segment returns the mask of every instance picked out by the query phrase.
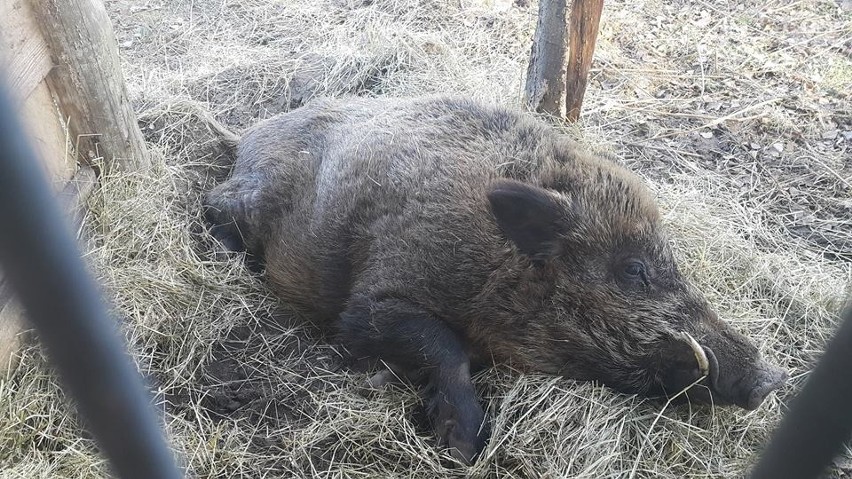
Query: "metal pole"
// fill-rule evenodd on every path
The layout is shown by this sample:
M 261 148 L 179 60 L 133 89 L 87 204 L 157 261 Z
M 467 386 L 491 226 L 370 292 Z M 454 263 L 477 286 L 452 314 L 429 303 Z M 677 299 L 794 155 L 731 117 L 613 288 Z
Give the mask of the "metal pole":
M 88 275 L 74 239 L 40 168 L 40 164 L 25 135 L 9 97 L 6 85 L 0 83 L 0 263 L 8 280 L 71 396 L 75 401 L 85 425 L 94 435 L 101 449 L 120 478 L 180 478 L 181 474 L 158 426 L 159 422 L 139 374 L 123 347 L 116 330 L 116 324 L 108 315 L 93 279 Z

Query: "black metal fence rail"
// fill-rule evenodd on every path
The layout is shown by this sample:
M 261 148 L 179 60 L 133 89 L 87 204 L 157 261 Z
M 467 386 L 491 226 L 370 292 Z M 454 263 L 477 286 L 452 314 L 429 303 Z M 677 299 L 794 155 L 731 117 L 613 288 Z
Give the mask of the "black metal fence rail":
M 837 454 L 841 451 L 852 432 L 852 302 L 842 314 L 843 322 L 828 346 L 820 361 L 811 373 L 804 387 L 792 401 L 789 410 L 774 433 L 759 462 L 752 472 L 752 479 L 803 479 L 819 477 Z
M 95 283 L 86 270 L 68 225 L 40 168 L 40 163 L 28 141 L 12 104 L 5 84 L 0 84 L 0 262 L 9 283 L 19 299 L 70 395 L 75 401 L 87 428 L 91 431 L 119 477 L 146 479 L 171 479 L 183 476 L 165 440 L 141 377 L 119 339 L 115 322 L 110 320 Z

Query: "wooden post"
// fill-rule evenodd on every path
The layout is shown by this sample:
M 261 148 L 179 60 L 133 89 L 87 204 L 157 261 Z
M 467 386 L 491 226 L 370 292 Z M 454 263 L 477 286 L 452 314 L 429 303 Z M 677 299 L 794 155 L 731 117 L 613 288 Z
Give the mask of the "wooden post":
M 566 118 L 570 121 L 576 121 L 579 117 L 587 84 L 589 70 L 591 65 L 603 6 L 603 0 L 574 0 L 570 17 L 570 29 L 569 52 L 565 78 L 566 98 Z
M 72 179 L 68 182 L 60 193 L 59 200 L 64 210 L 68 216 L 70 226 L 77 236 L 81 237 L 86 214 L 88 211 L 87 202 L 98 183 L 98 181 L 94 170 L 87 166 L 81 166 Z
M 527 75 L 524 101 L 528 109 L 539 112 L 544 112 L 560 116 L 564 115 L 563 103 L 564 89 L 563 76 L 565 59 L 566 0 L 540 0 L 537 24 L 533 41 Z
M 571 121 L 576 121 L 579 117 L 595 46 L 604 0 L 574 0 L 571 7 L 567 61 L 565 33 L 566 29 L 566 0 L 541 0 L 539 4 L 539 15 L 532 47 L 525 89 L 524 102 L 529 109 L 539 112 L 544 112 L 564 117 Z
M 52 70 L 46 79 L 62 111 L 70 121 L 68 126 L 82 163 L 89 165 L 94 158 L 102 157 L 106 166 L 127 170 L 132 170 L 149 164 L 149 159 L 142 135 L 129 102 L 118 56 L 118 50 L 111 24 L 101 0 L 30 0 L 30 5 L 51 52 Z

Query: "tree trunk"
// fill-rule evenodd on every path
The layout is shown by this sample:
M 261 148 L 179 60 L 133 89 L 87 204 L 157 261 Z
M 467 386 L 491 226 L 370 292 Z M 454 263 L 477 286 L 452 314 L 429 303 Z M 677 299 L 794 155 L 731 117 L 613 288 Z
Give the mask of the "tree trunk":
M 69 131 L 82 163 L 91 164 L 93 159 L 102 157 L 107 167 L 116 167 L 126 171 L 149 165 L 149 159 L 142 135 L 129 102 L 118 56 L 118 51 L 111 24 L 101 0 L 30 0 L 33 11 L 50 50 L 53 67 L 46 79 L 62 111 L 69 121 Z
M 565 93 L 563 79 L 565 60 L 566 0 L 540 0 L 538 18 L 528 68 L 524 102 L 530 110 L 561 116 L 564 116 L 563 99 Z
M 603 6 L 603 0 L 574 0 L 570 17 L 570 31 L 569 52 L 565 78 L 566 98 L 566 116 L 569 121 L 576 121 L 579 117 L 587 84 L 589 70 L 591 65 Z

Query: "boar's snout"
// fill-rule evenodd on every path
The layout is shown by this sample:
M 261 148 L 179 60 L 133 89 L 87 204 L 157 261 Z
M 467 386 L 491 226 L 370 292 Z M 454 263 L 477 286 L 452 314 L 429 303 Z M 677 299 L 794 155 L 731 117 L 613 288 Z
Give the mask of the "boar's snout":
M 757 409 L 771 392 L 780 388 L 786 383 L 788 376 L 786 371 L 759 358 L 756 349 L 748 362 L 742 361 L 742 357 L 732 358 L 716 354 L 713 349 L 705 347 L 710 366 L 710 373 L 711 385 L 718 402 L 734 404 L 747 410 Z
M 757 408 L 771 392 L 783 386 L 786 382 L 788 378 L 788 373 L 779 367 L 764 363 L 764 368 L 758 373 L 757 378 L 748 394 L 747 401 L 743 407 L 749 410 L 753 410 Z
M 722 323 L 717 323 L 717 330 L 702 337 L 698 342 L 688 334 L 677 334 L 674 341 L 667 344 L 664 357 L 668 359 L 661 378 L 662 389 L 669 394 L 674 391 L 678 391 L 706 374 L 707 378 L 701 382 L 701 387 L 690 389 L 689 398 L 702 402 L 720 405 L 735 405 L 747 410 L 757 409 L 770 393 L 782 387 L 789 377 L 785 370 L 762 359 L 758 350 L 751 342 Z
M 731 380 L 727 380 L 723 375 L 716 380 L 713 386 L 717 393 L 734 404 L 747 410 L 756 410 L 770 393 L 782 387 L 786 382 L 788 378 L 787 372 L 781 368 L 759 359 L 751 368 L 747 368 L 738 378 L 734 376 Z

